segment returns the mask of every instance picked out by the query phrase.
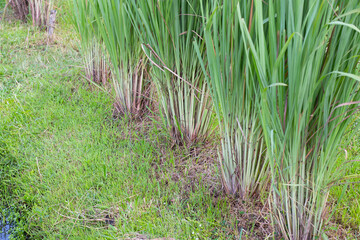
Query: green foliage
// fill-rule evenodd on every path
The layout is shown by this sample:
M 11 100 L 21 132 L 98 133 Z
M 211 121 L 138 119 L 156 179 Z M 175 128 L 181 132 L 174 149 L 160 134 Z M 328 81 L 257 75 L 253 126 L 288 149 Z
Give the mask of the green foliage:
M 0 0 L 0 13 L 2 13 L 3 9 L 6 5 L 6 0 Z
M 246 43 L 251 49 L 252 55 L 248 59 L 249 68 L 257 74 L 257 78 L 261 86 L 261 104 L 259 108 L 270 160 L 271 174 L 271 200 L 273 211 L 273 219 L 278 229 L 286 239 L 309 239 L 322 234 L 323 219 L 330 187 L 338 177 L 334 173 L 339 144 L 354 112 L 358 110 L 359 97 L 358 84 L 355 80 L 359 74 L 358 62 L 359 64 L 360 35 L 355 26 L 359 26 L 360 22 L 357 12 L 352 10 L 359 8 L 359 3 L 355 1 L 292 1 L 281 4 L 275 1 L 269 1 L 268 5 L 259 0 L 255 0 L 254 22 L 257 26 L 254 33 L 249 32 L 238 7 L 239 16 L 243 33 L 246 34 Z
M 162 1 L 153 0 L 137 1 L 132 1 L 128 11 L 131 15 L 134 25 L 138 26 L 138 33 L 142 43 L 141 47 L 146 54 L 150 61 L 152 66 L 151 73 L 151 78 L 155 85 L 159 96 L 159 100 L 164 121 L 171 134 L 172 138 L 179 144 L 183 144 L 189 147 L 195 143 L 203 141 L 208 137 L 211 131 L 211 105 L 208 86 L 204 79 L 204 75 L 201 69 L 200 63 L 193 46 L 194 41 L 200 43 L 203 32 L 201 13 L 201 1 L 195 1 L 191 2 L 184 0 Z M 205 49 L 203 47 L 200 52 L 204 53 Z M 129 9 L 137 9 L 133 12 Z
M 132 117 L 139 117 L 145 112 L 149 104 L 150 93 L 146 62 L 141 51 L 140 42 L 136 36 L 135 31 L 127 14 L 123 1 L 82 1 L 74 0 L 74 16 L 77 29 L 81 35 L 82 47 L 87 57 L 86 61 L 88 66 L 90 65 L 90 72 L 95 80 L 96 74 L 94 72 L 101 73 L 107 77 L 106 70 L 106 54 L 109 54 L 113 75 L 113 84 L 115 91 L 117 108 L 121 114 L 128 114 Z M 106 48 L 106 52 L 102 47 L 102 44 Z
M 205 18 L 204 23 L 207 24 L 206 30 L 204 35 L 206 44 L 207 53 L 204 58 L 202 65 L 205 73 L 209 70 L 209 77 L 206 78 L 211 87 L 211 94 L 214 104 L 214 108 L 217 114 L 219 124 L 222 137 L 222 157 L 221 155 L 223 181 L 227 191 L 232 194 L 239 193 L 241 198 L 248 199 L 252 196 L 261 192 L 267 184 L 267 165 L 265 145 L 263 138 L 262 130 L 257 107 L 257 100 L 256 95 L 259 94 L 259 84 L 254 82 L 250 72 L 247 71 L 247 64 L 245 60 L 248 53 L 248 49 L 244 47 L 243 39 L 236 11 L 237 1 L 225 1 L 214 10 L 210 15 Z M 252 5 L 251 1 L 241 3 L 241 9 L 246 18 L 246 22 L 251 22 L 251 17 Z M 200 58 L 202 56 L 198 45 L 197 49 Z
M 104 86 L 108 82 L 111 77 L 110 58 L 108 53 L 105 48 L 104 43 L 102 39 L 97 30 L 98 26 L 95 24 L 96 22 L 95 14 L 93 10 L 92 5 L 84 1 L 73 1 L 74 5 L 73 12 L 72 16 L 74 21 L 76 30 L 80 35 L 81 42 L 80 49 L 82 53 L 84 61 L 86 77 L 89 81 L 92 81 L 98 84 L 102 83 Z

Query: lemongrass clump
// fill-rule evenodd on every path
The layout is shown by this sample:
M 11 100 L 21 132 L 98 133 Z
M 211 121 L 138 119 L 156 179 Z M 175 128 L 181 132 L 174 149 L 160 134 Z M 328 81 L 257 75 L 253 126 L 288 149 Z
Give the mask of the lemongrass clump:
M 98 41 L 94 38 L 93 42 L 88 45 L 84 50 L 84 61 L 86 76 L 87 79 L 92 81 L 98 84 L 106 85 L 112 77 L 111 73 L 110 64 L 110 60 L 107 52 L 102 42 Z
M 138 33 L 142 41 L 142 49 L 147 56 L 152 65 L 151 76 L 159 95 L 159 104 L 165 124 L 176 144 L 189 146 L 206 139 L 211 131 L 211 106 L 208 85 L 206 84 L 199 60 L 194 49 L 193 42 L 200 42 L 203 31 L 201 12 L 201 1 L 191 1 L 182 0 L 162 1 L 152 0 L 138 1 L 132 0 L 132 8 L 138 10 L 132 14 L 134 25 L 138 26 Z
M 140 41 L 136 34 L 135 29 L 130 19 L 128 11 L 133 11 L 127 0 L 118 0 L 104 1 L 98 0 L 94 2 L 94 11 L 97 24 L 97 29 L 100 37 L 103 41 L 111 60 L 114 75 L 113 80 L 117 101 L 117 109 L 123 114 L 128 114 L 132 117 L 136 117 L 141 116 L 146 111 L 150 101 L 150 87 L 148 75 L 148 68 L 141 49 Z
M 53 6 L 53 0 L 28 0 L 32 18 L 33 26 L 42 27 L 43 27 L 47 28 L 49 16 Z
M 15 17 L 20 20 L 24 22 L 28 21 L 27 20 L 27 17 L 29 13 L 29 1 L 27 0 L 7 0 L 7 4 L 6 7 L 9 4 L 14 12 Z
M 96 32 L 95 21 L 95 16 L 90 3 L 83 1 L 74 1 L 74 12 L 73 16 L 75 25 L 77 31 L 80 35 L 80 49 L 83 59 L 85 70 L 86 78 L 90 81 L 92 81 L 98 84 L 100 83 L 105 84 L 109 81 L 111 77 L 110 60 L 107 52 L 104 45 Z
M 111 63 L 111 68 L 113 84 L 115 90 L 116 100 L 115 107 L 121 114 L 128 115 L 132 118 L 141 116 L 146 111 L 150 101 L 149 98 L 150 86 L 147 72 L 148 68 L 142 52 L 139 39 L 136 36 L 134 28 L 127 12 L 127 1 L 105 1 L 95 0 L 87 1 L 75 0 L 74 5 L 76 6 L 75 15 L 77 25 L 82 39 L 83 45 L 88 57 L 88 65 L 91 65 L 91 59 L 93 64 L 92 67 L 96 69 L 97 73 L 88 72 L 94 80 L 99 72 L 104 78 L 107 74 L 106 55 Z M 106 53 L 100 54 L 105 49 Z
M 7 2 L 9 3 L 12 8 L 16 17 L 26 23 L 29 12 L 31 15 L 33 26 L 42 27 L 43 27 L 47 28 L 49 15 L 53 4 L 53 0 L 8 0 Z
M 249 33 L 239 6 L 238 11 L 242 30 L 246 36 L 246 46 L 250 48 L 252 53 L 248 59 L 249 67 L 256 75 L 261 87 L 261 103 L 259 107 L 264 134 L 268 150 L 272 181 L 271 188 L 271 203 L 273 220 L 285 239 L 312 239 L 323 236 L 322 225 L 327 211 L 326 206 L 330 187 L 336 181 L 333 174 L 338 152 L 338 147 L 352 116 L 359 108 L 360 99 L 359 90 L 359 74 L 360 30 L 359 5 L 358 1 L 345 1 L 327 0 L 305 1 L 300 0 L 281 2 L 270 0 L 267 4 L 260 0 L 255 0 L 254 22 L 256 26 L 255 32 Z
M 241 198 L 248 199 L 252 196 L 261 192 L 267 184 L 267 173 L 268 166 L 267 161 L 265 144 L 263 138 L 263 133 L 257 108 L 256 97 L 260 89 L 259 84 L 253 81 L 251 74 L 247 69 L 246 56 L 248 50 L 244 45 L 239 22 L 238 17 L 236 12 L 237 0 L 225 1 L 217 9 L 203 20 L 207 25 L 204 36 L 207 50 L 207 54 L 203 59 L 204 73 L 209 72 L 209 76 L 206 78 L 211 88 L 211 95 L 220 128 L 222 148 L 220 159 L 221 165 L 223 184 L 228 193 L 239 194 Z M 249 28 L 253 28 L 252 19 L 252 12 L 253 10 L 251 1 L 241 2 L 241 9 L 244 14 L 246 13 L 246 20 L 249 24 Z

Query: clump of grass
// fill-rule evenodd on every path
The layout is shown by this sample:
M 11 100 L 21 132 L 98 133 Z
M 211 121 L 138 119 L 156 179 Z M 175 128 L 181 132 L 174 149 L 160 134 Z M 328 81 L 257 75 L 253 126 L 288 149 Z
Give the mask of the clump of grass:
M 204 73 L 209 72 L 207 80 L 211 87 L 211 93 L 220 128 L 222 139 L 222 148 L 220 160 L 222 168 L 222 177 L 225 188 L 227 192 L 233 194 L 237 193 L 243 199 L 248 199 L 255 194 L 259 194 L 263 190 L 267 183 L 267 170 L 268 166 L 266 156 L 266 149 L 263 137 L 263 133 L 257 107 L 257 102 L 256 94 L 259 94 L 260 89 L 259 84 L 253 81 L 251 74 L 247 69 L 246 54 L 248 54 L 248 49 L 244 46 L 243 39 L 236 11 L 238 0 L 224 2 L 206 18 L 205 22 L 207 26 L 204 34 L 207 52 L 203 63 Z M 249 24 L 250 31 L 253 27 L 252 20 L 253 3 L 250 1 L 241 3 L 241 10 Z M 200 58 L 201 53 L 198 51 Z M 197 50 L 200 49 L 198 45 Z
M 270 161 L 271 177 L 271 201 L 273 220 L 285 239 L 312 239 L 323 235 L 323 221 L 327 211 L 326 205 L 330 187 L 339 180 L 334 174 L 339 144 L 348 125 L 352 120 L 352 115 L 359 110 L 360 96 L 358 83 L 352 79 L 359 80 L 359 72 L 360 32 L 358 28 L 360 21 L 358 14 L 359 5 L 358 1 L 292 1 L 281 3 L 271 0 L 266 4 L 260 0 L 255 0 L 255 12 L 254 16 L 255 32 L 249 32 L 240 10 L 241 6 L 237 6 L 243 34 L 247 36 L 246 45 L 252 50 L 248 60 L 249 68 L 256 75 L 261 87 L 261 102 L 259 109 Z
M 142 43 L 141 47 L 151 63 L 151 77 L 156 87 L 161 112 L 164 122 L 176 144 L 190 146 L 198 142 L 204 141 L 209 135 L 211 131 L 211 105 L 208 86 L 204 79 L 204 75 L 201 69 L 200 63 L 193 46 L 193 42 L 200 42 L 203 30 L 201 12 L 201 1 L 190 2 L 185 0 L 163 1 L 152 0 L 142 1 L 132 1 L 130 7 L 136 11 L 127 10 L 132 14 L 133 23 L 138 29 L 138 33 L 141 39 Z M 202 48 L 200 53 L 204 53 L 204 48 Z
M 92 81 L 98 84 L 100 83 L 104 85 L 110 80 L 112 76 L 111 72 L 110 63 L 110 58 L 106 50 L 103 42 L 96 31 L 94 24 L 96 20 L 90 3 L 83 1 L 75 1 L 73 11 L 73 19 L 77 32 L 80 34 L 81 42 L 80 48 L 83 58 L 85 69 L 86 78 L 90 81 Z
M 15 17 L 19 19 L 24 22 L 28 21 L 27 20 L 27 17 L 29 13 L 29 2 L 26 0 L 8 0 L 6 5 L 5 8 L 9 5 L 10 5 L 14 12 Z
M 100 42 L 94 39 L 93 43 L 89 44 L 88 48 L 85 48 L 84 57 L 85 70 L 86 74 L 86 78 L 99 84 L 106 85 L 112 77 L 111 72 L 110 64 L 110 60 L 107 52 L 104 45 Z
M 147 73 L 148 69 L 144 55 L 141 50 L 140 42 L 135 33 L 135 30 L 128 16 L 126 5 L 126 1 L 91 1 L 87 2 L 75 0 L 73 4 L 77 6 L 74 13 L 79 15 L 76 18 L 76 23 L 82 36 L 82 41 L 85 45 L 84 49 L 93 54 L 94 46 L 92 41 L 95 41 L 95 47 L 99 43 L 103 45 L 110 59 L 113 83 L 116 95 L 116 107 L 119 112 L 124 115 L 128 115 L 131 117 L 138 117 L 147 111 L 147 107 L 150 103 L 150 85 Z M 95 59 L 98 67 L 104 68 L 104 61 L 101 56 Z M 104 72 L 104 69 L 97 69 L 97 72 Z
M 45 27 L 46 30 L 47 28 L 50 12 L 52 9 L 53 4 L 53 0 L 29 0 L 29 5 L 31 12 L 33 26 L 41 27 Z
M 48 20 L 53 3 L 53 0 L 8 0 L 8 2 L 14 11 L 15 16 L 19 19 L 25 22 L 28 20 L 28 14 L 31 13 L 31 15 L 33 26 L 42 27 L 43 27 L 47 28 Z

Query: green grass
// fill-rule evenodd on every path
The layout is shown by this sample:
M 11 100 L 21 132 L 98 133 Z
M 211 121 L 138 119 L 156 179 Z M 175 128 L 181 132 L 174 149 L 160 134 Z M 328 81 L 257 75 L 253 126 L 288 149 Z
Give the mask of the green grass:
M 72 33 L 59 30 L 62 34 L 56 41 L 54 46 L 46 47 L 45 35 L 33 30 L 28 25 L 4 24 L 0 34 L 1 44 L 0 73 L 0 125 L 1 205 L 14 208 L 12 219 L 17 221 L 17 238 L 25 238 L 24 231 L 32 239 L 60 239 L 69 237 L 71 239 L 112 239 L 142 235 L 152 238 L 159 237 L 174 237 L 178 239 L 190 239 L 203 238 L 226 239 L 231 225 L 230 211 L 225 199 L 216 200 L 203 182 L 203 173 L 196 173 L 195 179 L 196 185 L 190 183 L 195 180 L 186 176 L 192 175 L 195 160 L 179 150 L 171 150 L 163 139 L 166 134 L 157 129 L 155 123 L 150 122 L 140 129 L 124 120 L 113 120 L 112 115 L 112 98 L 109 94 L 93 88 L 84 80 L 80 78 L 82 69 L 74 66 L 80 66 L 81 58 L 76 50 L 77 42 L 71 40 Z M 105 217 L 115 218 L 114 226 L 105 223 Z M 144 131 L 145 126 L 151 130 Z M 162 148 L 166 153 L 159 152 Z M 176 178 L 177 174 L 184 177 Z
M 0 0 L 0 13 L 3 13 L 3 8 L 4 8 L 6 4 L 5 0 Z
M 343 152 L 339 158 L 338 163 L 338 168 L 344 167 L 344 162 L 351 162 L 346 165 L 346 175 L 354 177 L 348 180 L 351 184 L 344 184 L 337 186 L 333 187 L 332 192 L 332 196 L 335 202 L 332 206 L 336 206 L 336 210 L 334 214 L 334 219 L 339 222 L 341 222 L 343 226 L 354 229 L 360 233 L 360 184 L 359 186 L 360 178 L 360 141 L 360 135 L 358 132 L 350 131 L 347 138 L 350 138 L 349 145 L 341 147 L 346 150 L 346 154 Z M 355 123 L 356 125 L 360 122 L 356 119 Z M 336 200 L 340 198 L 339 202 Z M 347 158 L 345 161 L 346 155 L 347 154 Z

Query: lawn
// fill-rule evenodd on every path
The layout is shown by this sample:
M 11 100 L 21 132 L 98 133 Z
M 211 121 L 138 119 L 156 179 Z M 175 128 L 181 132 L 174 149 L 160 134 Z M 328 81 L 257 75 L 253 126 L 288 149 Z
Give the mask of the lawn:
M 150 113 L 140 121 L 132 121 L 126 117 L 114 114 L 113 92 L 105 86 L 98 86 L 86 80 L 79 49 L 79 40 L 72 27 L 70 17 L 64 12 L 70 5 L 60 4 L 55 42 L 47 45 L 46 34 L 30 26 L 13 20 L 0 22 L 0 198 L 1 220 L 15 223 L 11 235 L 17 239 L 152 239 L 156 238 L 191 239 L 263 239 L 273 236 L 266 197 L 255 203 L 238 201 L 236 197 L 226 195 L 220 183 L 217 159 L 218 137 L 215 133 L 211 141 L 191 151 L 174 145 L 164 129 L 156 113 Z M 332 202 L 328 209 L 336 209 L 326 228 L 334 239 L 356 239 L 360 231 L 360 197 L 359 188 L 360 162 L 352 161 L 345 173 L 356 176 L 348 180 L 355 183 L 334 186 L 331 193 Z M 352 143 L 339 156 L 339 169 L 345 162 L 360 159 L 360 133 L 351 129 L 348 135 Z

